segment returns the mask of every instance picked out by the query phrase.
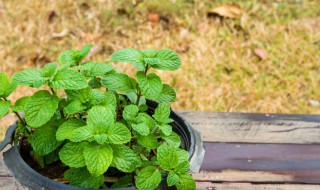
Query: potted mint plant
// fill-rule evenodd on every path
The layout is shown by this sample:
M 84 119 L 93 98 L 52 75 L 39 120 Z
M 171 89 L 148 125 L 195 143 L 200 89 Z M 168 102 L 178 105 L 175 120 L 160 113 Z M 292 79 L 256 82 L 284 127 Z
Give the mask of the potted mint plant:
M 140 51 L 135 49 L 125 49 L 115 52 L 107 62 L 82 61 L 89 53 L 93 45 L 88 45 L 79 50 L 68 50 L 61 53 L 59 57 L 59 64 L 55 62 L 46 64 L 42 69 L 30 69 L 17 72 L 11 79 L 4 73 L 0 73 L 0 118 L 11 112 L 18 117 L 17 123 L 9 127 L 5 139 L 0 146 L 2 150 L 8 143 L 13 145 L 8 151 L 4 152 L 4 161 L 13 175 L 22 185 L 34 189 L 77 189 L 88 188 L 164 189 L 175 188 L 180 189 L 195 189 L 195 183 L 189 171 L 198 172 L 204 153 L 200 136 L 186 121 L 170 109 L 169 104 L 175 101 L 176 97 L 175 91 L 167 84 L 163 84 L 159 76 L 151 72 L 152 69 L 165 70 L 176 70 L 182 65 L 179 56 L 173 51 L 169 49 Z M 47 91 L 42 88 L 30 96 L 21 97 L 13 104 L 8 98 L 18 85 L 23 85 L 35 88 L 46 86 Z M 110 63 L 114 62 L 130 62 L 138 70 L 134 78 L 114 70 Z

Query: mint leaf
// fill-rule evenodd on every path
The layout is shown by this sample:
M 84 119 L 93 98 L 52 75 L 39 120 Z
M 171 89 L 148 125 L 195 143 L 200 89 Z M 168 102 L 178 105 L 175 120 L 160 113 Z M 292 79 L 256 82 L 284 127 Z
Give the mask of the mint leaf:
M 73 131 L 78 128 L 86 125 L 86 122 L 80 119 L 72 119 L 65 122 L 61 125 L 59 127 L 56 133 L 56 138 L 58 141 L 62 141 L 66 139 L 70 139 Z
M 177 190 L 196 190 L 196 185 L 194 180 L 190 174 L 182 174 L 184 175 L 179 175 L 179 182 L 176 184 Z
M 94 135 L 94 139 L 97 143 L 101 144 L 104 144 L 105 143 L 107 139 L 107 135 L 105 134 L 98 134 Z
M 189 155 L 188 151 L 184 150 L 179 148 L 178 150 L 177 148 L 177 152 L 179 160 L 178 162 L 179 164 L 184 162 L 188 162 L 189 156 Z
M 106 144 L 102 145 L 94 144 L 90 144 L 90 146 L 86 146 L 84 150 L 84 155 L 86 163 L 88 170 L 91 174 L 96 176 L 105 173 L 109 167 L 112 161 L 113 157 L 113 151 L 110 145 Z
M 184 161 L 184 162 L 179 163 L 174 170 L 176 172 L 180 174 L 183 174 L 188 172 L 190 165 L 188 161 Z
M 126 187 L 131 186 L 133 185 L 132 181 L 132 177 L 128 175 L 123 177 L 122 177 L 110 187 L 111 189 L 122 188 Z
M 123 62 L 132 63 L 136 69 L 140 70 L 144 70 L 145 67 L 143 61 L 143 54 L 138 50 L 132 48 L 129 48 L 125 49 L 119 50 L 112 54 L 110 58 L 110 61 L 115 62 Z
M 83 88 L 85 89 L 75 90 L 65 90 L 66 93 L 69 100 L 81 100 L 79 101 L 84 102 L 88 101 L 89 97 L 89 94 L 91 90 L 90 88 Z
M 111 90 L 127 93 L 134 92 L 136 88 L 136 82 L 131 78 L 124 74 L 116 73 L 111 73 L 113 74 L 108 74 L 103 78 L 101 82 L 103 86 Z
M 156 135 L 155 137 L 151 132 L 149 135 L 145 136 L 137 135 L 137 139 L 138 143 L 145 147 L 149 149 L 153 149 L 158 147 L 159 145 Z
M 163 86 L 160 77 L 153 73 L 149 74 L 146 76 L 144 72 L 141 71 L 136 74 L 136 75 L 138 83 L 142 93 L 146 98 L 153 99 L 157 98 L 160 94 L 162 90 Z
M 11 103 L 10 101 L 6 101 L 0 100 L 0 119 L 9 113 L 9 108 L 10 110 Z
M 125 107 L 123 111 L 123 118 L 127 121 L 131 121 L 135 119 L 139 111 L 139 110 L 138 106 L 134 105 L 129 105 Z
M 121 171 L 126 172 L 132 172 L 140 165 L 140 161 L 139 157 L 135 154 L 135 152 L 128 147 L 124 145 L 112 145 L 113 153 L 112 167 L 113 165 Z
M 42 156 L 48 154 L 56 149 L 56 148 L 60 146 L 62 142 L 57 141 L 56 139 L 56 135 L 57 127 L 55 126 L 49 125 L 45 125 L 35 131 L 32 135 L 28 137 L 28 141 L 29 141 L 33 149 L 36 153 L 37 155 Z
M 152 49 L 149 49 L 142 51 L 143 57 L 146 58 L 155 58 L 157 54 L 158 50 Z
M 52 117 L 56 111 L 58 107 L 59 100 L 57 96 L 53 94 L 51 94 L 47 91 L 46 90 L 42 90 L 37 92 L 28 99 L 25 105 L 24 112 L 25 110 L 25 119 L 28 125 L 32 127 L 39 127 L 48 122 Z
M 106 132 L 114 122 L 115 120 L 113 114 L 111 110 L 105 107 L 101 106 L 95 106 L 89 110 L 87 118 L 87 124 L 93 126 L 96 134 L 101 134 Z
M 90 51 L 93 47 L 93 44 L 90 44 L 85 46 L 80 50 L 79 51 L 79 52 L 81 56 L 81 60 L 85 58 L 90 52 Z
M 59 70 L 54 77 L 51 83 L 50 82 L 50 87 L 54 88 L 73 89 L 82 89 L 87 87 L 88 85 L 85 76 L 76 71 L 71 70 L 67 70 L 63 69 L 64 70 Z
M 0 72 L 0 97 L 4 95 L 7 90 L 7 87 L 8 89 L 10 83 L 8 75 L 6 73 Z
M 169 125 L 165 124 L 158 127 L 160 128 L 160 129 L 165 136 L 169 136 L 170 135 L 172 131 L 172 127 Z
M 64 173 L 64 178 L 69 181 L 70 181 L 70 185 L 85 188 L 93 188 L 98 189 L 104 182 L 104 177 L 103 175 L 95 176 L 91 175 L 85 167 L 81 168 L 71 168 Z
M 84 152 L 85 147 L 89 145 L 88 144 L 87 142 L 82 142 L 80 143 L 68 143 L 63 146 L 59 153 L 60 160 L 66 165 L 70 167 L 80 168 L 81 167 L 86 166 L 86 165 L 83 152 Z
M 96 105 L 103 104 L 107 102 L 107 98 L 105 93 L 100 91 L 100 90 L 93 89 L 91 90 L 90 91 L 88 95 L 89 101 L 89 103 L 92 105 Z
M 105 106 L 114 111 L 115 111 L 117 106 L 117 102 L 115 94 L 111 92 L 106 92 L 105 94 L 106 98 L 106 102 L 104 103 L 104 107 Z
M 4 98 L 6 98 L 10 95 L 11 95 L 12 92 L 16 90 L 17 86 L 17 83 L 15 82 L 11 82 L 7 88 L 4 94 L 3 95 Z
M 159 170 L 156 168 L 152 166 L 149 166 L 139 171 L 139 172 L 136 179 L 136 187 L 140 190 L 149 190 L 154 189 L 158 187 L 162 179 L 162 176 Z
M 172 146 L 176 148 L 180 147 L 181 141 L 180 137 L 174 132 L 173 132 L 168 136 L 162 136 L 162 137 L 166 142 L 167 143 Z
M 133 129 L 135 131 L 141 135 L 144 136 L 148 135 L 150 132 L 149 127 L 144 123 L 140 123 L 136 124 L 132 123 L 131 126 Z
M 154 114 L 153 115 L 153 116 L 156 120 L 157 121 L 161 123 L 166 123 L 167 120 L 170 116 L 171 111 L 169 105 L 164 103 L 160 103 L 155 110 Z
M 76 69 L 84 71 L 85 76 L 89 77 L 102 76 L 106 74 L 108 72 L 112 70 L 112 66 L 111 65 L 99 62 L 88 61 L 77 67 L 76 68 Z
M 177 152 L 174 148 L 169 145 L 165 144 L 161 144 L 157 149 L 157 159 L 159 163 L 160 167 L 168 171 L 169 171 L 177 166 L 178 162 L 178 156 Z
M 169 187 L 174 185 L 178 183 L 179 181 L 179 177 L 175 172 L 171 171 L 170 171 L 167 177 L 167 183 Z
M 138 124 L 139 123 L 144 123 L 151 131 L 155 126 L 155 122 L 153 118 L 146 113 L 139 113 L 136 120 Z
M 93 126 L 85 126 L 83 127 L 79 127 L 73 130 L 71 134 L 69 136 L 70 141 L 75 142 L 81 142 L 87 140 L 91 141 L 89 140 L 94 137 L 94 131 Z
M 156 99 L 157 102 L 161 103 L 165 103 L 170 104 L 174 102 L 176 98 L 176 94 L 174 90 L 168 85 L 167 84 L 163 84 L 163 86 L 162 90 L 160 94 Z
M 25 97 L 20 98 L 16 101 L 14 106 L 12 106 L 12 110 L 18 112 L 23 112 L 27 101 L 30 97 L 29 96 L 25 96 Z
M 168 49 L 162 49 L 157 52 L 155 59 L 159 59 L 156 61 L 152 61 L 155 63 L 151 65 L 152 67 L 161 70 L 175 70 L 179 69 L 181 65 L 181 61 L 177 53 L 172 50 Z
M 67 50 L 63 52 L 59 55 L 59 62 L 63 65 L 74 66 L 78 64 L 81 60 L 81 56 L 79 52 L 76 50 Z
M 87 107 L 85 105 L 84 106 L 80 100 L 74 100 L 68 104 L 67 107 L 64 108 L 64 111 L 68 114 L 73 114 L 78 113 L 86 109 Z
M 42 85 L 46 83 L 47 78 L 42 77 L 42 73 L 41 70 L 35 69 L 27 69 L 29 70 L 24 70 L 19 72 L 14 75 L 13 74 L 12 81 L 13 81 L 19 84 L 28 86 L 33 87 L 39 88 Z
M 137 94 L 135 92 L 131 92 L 126 94 L 130 101 L 131 102 L 134 104 L 136 104 L 137 98 Z M 141 96 L 139 102 L 138 106 L 139 104 L 139 106 L 144 105 L 146 104 L 146 100 L 145 97 Z
M 107 141 L 108 143 L 117 144 L 123 144 L 129 142 L 131 138 L 131 134 L 129 130 L 124 124 L 117 122 L 108 129 L 107 134 Z
M 51 62 L 53 63 L 49 63 L 43 67 L 41 74 L 42 77 L 53 77 L 55 75 L 57 67 L 57 63 L 55 62 Z

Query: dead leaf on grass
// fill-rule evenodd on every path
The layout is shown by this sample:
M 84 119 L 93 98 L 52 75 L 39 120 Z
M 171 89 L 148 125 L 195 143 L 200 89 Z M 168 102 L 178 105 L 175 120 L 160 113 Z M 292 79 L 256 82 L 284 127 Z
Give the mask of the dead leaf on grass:
M 150 22 L 157 23 L 160 21 L 160 15 L 156 13 L 148 13 L 148 19 Z
M 255 48 L 254 50 L 254 54 L 260 58 L 260 59 L 264 60 L 268 58 L 268 52 L 267 54 L 266 50 L 258 48 Z
M 212 11 L 208 12 L 208 15 L 218 15 L 222 17 L 236 19 L 240 19 L 244 12 L 242 8 L 239 5 L 235 4 L 231 4 L 227 3 L 213 9 Z

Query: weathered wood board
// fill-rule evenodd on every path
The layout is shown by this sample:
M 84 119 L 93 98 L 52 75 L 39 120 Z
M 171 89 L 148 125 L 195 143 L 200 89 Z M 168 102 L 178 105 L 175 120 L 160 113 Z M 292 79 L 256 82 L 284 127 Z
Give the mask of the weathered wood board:
M 179 113 L 198 130 L 202 132 L 205 143 L 204 144 L 206 151 L 204 161 L 199 174 L 192 174 L 197 182 L 197 189 L 232 190 L 320 190 L 320 116 L 314 115 L 251 114 L 239 113 L 222 113 L 204 112 L 184 111 Z M 24 189 L 19 184 L 9 173 L 3 163 L 1 153 L 0 158 L 0 190 Z

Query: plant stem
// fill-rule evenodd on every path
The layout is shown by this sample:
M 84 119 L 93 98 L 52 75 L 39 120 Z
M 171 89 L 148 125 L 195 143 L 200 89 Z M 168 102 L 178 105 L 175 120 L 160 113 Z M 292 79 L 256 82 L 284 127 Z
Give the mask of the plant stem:
M 141 90 L 139 89 L 137 97 L 136 105 L 138 106 L 140 101 L 141 94 Z M 149 68 L 149 66 L 147 63 L 146 66 L 144 73 L 146 75 Z
M 21 122 L 24 127 L 26 126 L 26 124 L 24 120 L 22 118 L 18 112 L 14 111 L 13 112 L 18 118 Z M 7 99 L 3 97 L 4 100 L 7 101 L 9 101 Z
M 63 118 L 64 120 L 65 116 L 63 110 L 60 109 L 59 111 L 61 116 L 61 118 Z M 56 93 L 53 88 L 52 89 L 49 85 L 50 91 L 51 89 L 52 94 L 55 94 L 56 96 Z

